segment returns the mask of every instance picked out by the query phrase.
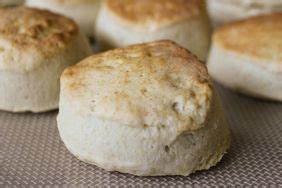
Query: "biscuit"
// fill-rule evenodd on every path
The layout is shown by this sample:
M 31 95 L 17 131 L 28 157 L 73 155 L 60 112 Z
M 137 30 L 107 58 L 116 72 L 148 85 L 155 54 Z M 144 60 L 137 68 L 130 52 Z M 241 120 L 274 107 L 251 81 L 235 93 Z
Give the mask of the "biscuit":
M 65 70 L 61 78 L 60 109 L 58 117 L 58 127 L 61 138 L 70 152 L 83 161 L 100 167 L 109 171 L 117 171 L 142 176 L 179 175 L 188 175 L 198 170 L 208 169 L 219 161 L 229 146 L 230 140 L 230 133 L 219 101 L 210 81 L 206 68 L 195 56 L 185 49 L 170 41 L 159 41 L 150 43 L 132 46 L 114 50 L 92 56 Z
M 91 53 L 91 49 L 85 37 L 79 33 L 78 28 L 73 21 L 65 17 L 54 14 L 48 11 L 22 7 L 6 8 L 0 9 L 0 86 L 0 109 L 15 112 L 21 112 L 25 111 L 40 112 L 58 108 L 59 86 L 59 79 L 62 71 L 68 66 L 76 63 Z
M 153 41 L 163 39 L 167 39 L 172 40 L 177 43 L 190 50 L 202 60 L 206 60 L 207 53 L 209 48 L 211 33 L 211 28 L 203 0 L 140 0 L 104 0 L 96 22 L 96 38 L 102 50 L 118 47 L 122 47 L 133 44 Z
M 249 19 L 228 24 L 218 29 L 213 36 L 212 46 L 208 62 L 208 67 L 210 75 L 218 82 L 232 89 L 252 96 L 275 100 L 282 101 L 282 20 L 282 13 L 275 13 L 273 14 L 254 17 Z

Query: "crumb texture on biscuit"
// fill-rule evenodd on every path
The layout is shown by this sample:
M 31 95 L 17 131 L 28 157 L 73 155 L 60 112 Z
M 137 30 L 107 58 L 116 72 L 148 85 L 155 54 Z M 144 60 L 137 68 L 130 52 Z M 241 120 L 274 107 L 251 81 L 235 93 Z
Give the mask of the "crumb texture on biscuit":
M 213 41 L 225 49 L 241 55 L 245 55 L 256 59 L 265 60 L 277 63 L 282 64 L 282 13 L 275 13 L 273 14 L 265 15 L 254 17 L 249 19 L 228 24 L 222 27 L 215 33 L 213 37 Z
M 0 9 L 0 40 L 8 41 L 12 46 L 22 51 L 32 49 L 40 52 L 47 55 L 66 47 L 69 42 L 71 42 L 74 37 L 78 35 L 78 29 L 75 23 L 71 20 L 67 18 L 50 12 L 46 10 L 42 10 L 24 7 L 17 7 L 15 8 L 10 8 Z
M 77 109 L 78 113 L 89 114 L 103 120 L 110 120 L 125 125 L 135 127 L 158 127 L 161 129 L 165 127 L 173 127 L 180 135 L 183 131 L 192 130 L 196 130 L 202 127 L 206 119 L 207 114 L 209 110 L 212 96 L 212 90 L 209 77 L 205 66 L 194 56 L 190 52 L 174 43 L 169 41 L 159 41 L 146 44 L 137 45 L 124 48 L 117 49 L 89 57 L 78 64 L 65 70 L 61 78 L 62 92 L 64 100 L 70 100 L 78 103 Z
M 114 13 L 117 17 L 121 18 L 126 21 L 137 25 L 144 25 L 156 22 L 157 23 L 168 23 L 185 19 L 190 18 L 201 13 L 201 11 L 204 6 L 204 0 L 105 0 L 105 5 L 110 12 Z

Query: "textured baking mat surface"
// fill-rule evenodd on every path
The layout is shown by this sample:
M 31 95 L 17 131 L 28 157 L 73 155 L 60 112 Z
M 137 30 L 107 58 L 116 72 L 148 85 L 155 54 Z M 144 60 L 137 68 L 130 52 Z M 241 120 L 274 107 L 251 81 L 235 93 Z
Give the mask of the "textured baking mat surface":
M 107 172 L 95 166 L 89 165 L 79 161 L 68 152 L 60 140 L 56 124 L 56 111 L 43 114 L 15 114 L 4 112 L 0 112 L 0 188 L 4 185 L 26 185 L 30 186 L 35 185 L 64 186 L 173 186 L 192 185 L 196 186 L 245 185 L 261 185 L 278 187 L 282 186 L 282 104 L 262 101 L 242 96 L 231 92 L 220 87 L 218 87 L 232 131 L 232 144 L 231 148 L 220 163 L 216 166 L 207 171 L 198 172 L 188 177 L 171 176 L 165 177 L 135 177 L 130 175 L 113 172 Z

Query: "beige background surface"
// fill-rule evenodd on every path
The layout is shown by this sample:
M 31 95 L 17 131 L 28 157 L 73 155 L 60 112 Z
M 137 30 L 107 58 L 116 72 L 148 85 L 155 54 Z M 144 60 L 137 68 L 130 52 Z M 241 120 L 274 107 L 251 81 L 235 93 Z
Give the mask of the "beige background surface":
M 43 114 L 13 114 L 5 112 L 0 112 L 0 188 L 4 185 L 39 185 L 60 186 L 64 185 L 69 186 L 108 186 L 112 185 L 127 186 L 143 185 L 150 186 L 173 186 L 192 185 L 196 186 L 231 185 L 249 185 L 282 186 L 282 104 L 270 102 L 262 101 L 236 94 L 224 89 L 219 86 L 219 92 L 222 97 L 227 116 L 231 125 L 232 133 L 232 146 L 228 153 L 218 165 L 207 171 L 198 172 L 188 177 L 171 176 L 167 177 L 136 177 L 129 175 L 114 172 L 110 173 L 98 168 L 79 161 L 68 152 L 60 140 L 55 120 L 57 112 L 51 112 Z

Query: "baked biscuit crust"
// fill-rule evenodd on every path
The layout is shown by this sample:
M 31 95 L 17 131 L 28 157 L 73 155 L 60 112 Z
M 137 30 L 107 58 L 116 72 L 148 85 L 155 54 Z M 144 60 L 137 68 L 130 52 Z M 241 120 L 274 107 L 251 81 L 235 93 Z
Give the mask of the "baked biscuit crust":
M 71 20 L 67 18 L 54 13 L 52 13 L 46 10 L 42 10 L 24 7 L 17 7 L 15 8 L 10 8 L 0 9 L 0 39 L 4 40 L 9 41 L 12 45 L 20 50 L 27 50 L 31 48 L 35 50 L 39 51 L 45 55 L 51 55 L 60 49 L 65 48 L 69 42 L 71 42 L 74 37 L 78 35 L 78 29 L 75 23 Z
M 275 64 L 277 71 L 282 71 L 282 13 L 275 13 L 273 14 L 258 16 L 244 20 L 231 23 L 221 27 L 215 33 L 213 37 L 214 43 L 223 49 L 239 55 L 246 56 L 251 58 L 256 59 L 262 62 L 268 61 L 269 63 L 265 64 L 261 63 L 260 66 L 272 66 L 269 64 Z
M 203 0 L 105 0 L 105 7 L 113 14 L 117 17 L 128 23 L 136 25 L 144 25 L 153 24 L 164 25 L 175 22 L 184 20 L 201 14 L 204 6 L 205 8 L 205 4 Z
M 159 41 L 146 44 L 136 45 L 126 48 L 117 49 L 89 57 L 78 64 L 65 70 L 61 78 L 63 82 L 63 93 L 67 93 L 72 99 L 84 103 L 90 103 L 94 101 L 93 108 L 89 108 L 89 113 L 93 114 L 97 117 L 104 119 L 111 119 L 122 124 L 138 127 L 143 126 L 158 126 L 162 125 L 171 126 L 176 126 L 180 133 L 187 130 L 195 130 L 201 128 L 208 112 L 212 96 L 212 90 L 208 74 L 205 66 L 199 62 L 199 60 L 187 50 L 170 41 Z M 181 109 L 185 103 L 190 103 L 191 109 Z M 175 122 L 169 125 L 168 122 Z M 160 120 L 160 116 L 165 118 Z M 197 111 L 201 113 L 193 113 Z

